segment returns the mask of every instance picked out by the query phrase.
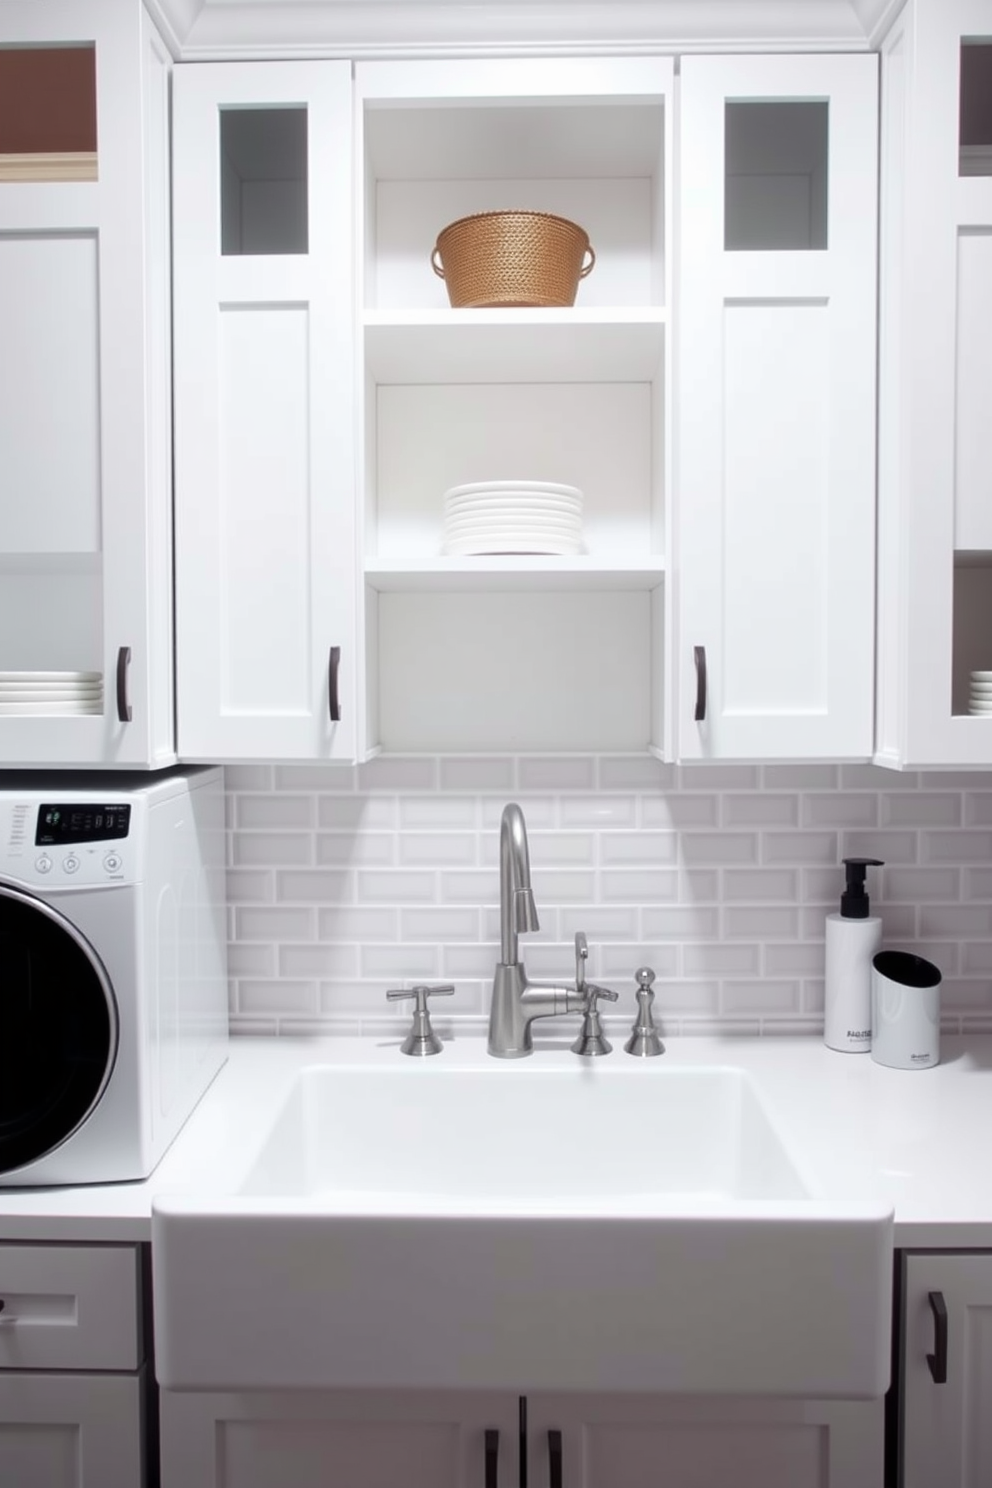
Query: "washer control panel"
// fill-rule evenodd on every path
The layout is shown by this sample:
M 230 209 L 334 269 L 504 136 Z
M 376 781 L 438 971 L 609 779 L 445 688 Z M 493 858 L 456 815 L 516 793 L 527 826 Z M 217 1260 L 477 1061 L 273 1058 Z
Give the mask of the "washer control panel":
M 41 803 L 38 808 L 34 844 L 68 846 L 82 843 L 103 842 L 126 838 L 130 828 L 131 805 L 127 803 L 116 803 L 100 805 L 92 803 L 61 802 L 57 803 Z

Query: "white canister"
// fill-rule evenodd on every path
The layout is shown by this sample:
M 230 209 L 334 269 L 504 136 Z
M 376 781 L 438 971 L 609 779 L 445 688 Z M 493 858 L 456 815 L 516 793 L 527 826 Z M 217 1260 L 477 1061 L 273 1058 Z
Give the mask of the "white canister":
M 940 1062 L 940 995 L 941 971 L 930 962 L 909 952 L 885 950 L 877 953 L 872 960 L 872 1011 L 871 1057 L 877 1063 L 897 1069 L 929 1068 Z

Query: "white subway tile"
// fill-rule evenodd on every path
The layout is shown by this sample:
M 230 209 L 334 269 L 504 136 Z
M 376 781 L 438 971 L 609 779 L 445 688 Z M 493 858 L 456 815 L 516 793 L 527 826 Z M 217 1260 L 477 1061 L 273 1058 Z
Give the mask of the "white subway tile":
M 542 903 L 538 906 L 540 928 L 535 932 L 527 932 L 522 943 L 527 946 L 540 942 L 557 942 L 561 937 L 562 933 L 559 928 L 560 915 L 556 907 Z M 482 940 L 486 943 L 499 943 L 501 934 L 499 905 L 492 904 L 483 908 L 481 913 L 482 925 Z
M 492 791 L 512 793 L 516 780 L 515 759 L 505 756 L 481 757 L 466 756 L 462 757 L 443 757 L 440 761 L 440 786 L 442 791 L 467 792 L 481 792 Z
M 708 794 L 700 792 L 671 792 L 658 796 L 644 796 L 641 800 L 641 818 L 643 826 L 647 828 L 657 827 L 679 829 L 716 827 L 720 825 L 720 798 L 716 793 Z
M 264 906 L 238 908 L 235 913 L 235 935 L 239 941 L 305 941 L 313 939 L 316 929 L 315 912 L 310 908 Z
M 275 947 L 269 944 L 257 944 L 246 942 L 239 942 L 228 946 L 227 955 L 229 977 L 236 978 L 247 977 L 266 978 L 273 977 L 276 972 L 276 958 Z
M 824 947 L 822 941 L 797 941 L 793 943 L 769 944 L 764 947 L 764 971 L 767 976 L 796 977 L 822 976 L 824 968 Z
M 715 906 L 680 906 L 669 907 L 662 906 L 647 908 L 642 911 L 642 925 L 644 935 L 651 940 L 664 941 L 694 939 L 716 939 L 719 935 L 719 909 Z
M 398 803 L 394 797 L 386 796 L 352 795 L 322 795 L 317 797 L 318 824 L 321 828 L 336 831 L 350 831 L 393 830 L 398 824 Z
M 376 869 L 362 869 L 357 872 L 357 892 L 359 901 L 365 903 L 434 903 L 437 898 L 437 876 L 431 871 Z
M 883 878 L 885 900 L 891 902 L 956 902 L 960 899 L 961 877 L 960 871 L 957 867 L 939 868 L 915 867 L 886 867 Z
M 668 981 L 658 995 L 654 1005 L 656 1021 L 660 1021 L 664 1032 L 666 1019 L 675 1013 L 683 1018 L 693 1016 L 698 1018 L 713 1017 L 719 1013 L 719 983 L 715 981 L 696 981 L 680 979 L 673 979 Z
M 334 903 L 352 902 L 354 898 L 354 877 L 350 872 L 327 869 L 286 869 L 276 872 L 276 887 L 275 898 L 282 904 L 297 904 L 316 903 L 326 905 Z
M 702 832 L 688 831 L 682 834 L 682 859 L 688 865 L 757 863 L 759 854 L 757 833 L 748 832 Z
M 983 942 L 964 942 L 960 948 L 961 953 L 960 970 L 966 975 L 981 975 L 992 976 L 992 940 Z
M 261 865 L 272 866 L 305 865 L 312 862 L 312 836 L 308 833 L 292 833 L 274 832 L 258 833 L 240 831 L 233 836 L 233 861 L 236 866 L 250 866 Z
M 358 788 L 362 791 L 399 793 L 404 791 L 436 790 L 438 783 L 437 761 L 429 757 L 380 756 L 358 767 Z
M 522 792 L 537 791 L 541 792 L 584 791 L 594 789 L 596 773 L 594 758 L 578 756 L 538 757 L 523 757 L 518 760 L 518 785 Z
M 547 866 L 568 867 L 578 866 L 592 868 L 595 863 L 597 838 L 593 833 L 577 831 L 530 831 L 529 838 L 531 861 Z
M 754 868 L 750 869 L 726 869 L 723 875 L 723 898 L 729 902 L 796 902 L 799 897 L 799 875 L 797 871 L 787 869 Z
M 318 764 L 278 765 L 275 770 L 275 789 L 293 792 L 354 791 L 357 781 L 356 769 L 351 766 L 327 763 Z
M 940 991 L 941 1011 L 992 1014 L 992 982 L 987 978 L 978 980 L 962 978 L 953 978 L 942 982 Z
M 722 1011 L 732 1017 L 744 1015 L 763 1016 L 795 1016 L 802 1012 L 801 984 L 797 981 L 778 981 L 762 980 L 751 982 L 724 981 L 721 993 L 721 1003 Z
M 422 797 L 401 797 L 399 801 L 399 826 L 405 830 L 439 830 L 476 831 L 480 824 L 479 802 L 473 797 L 433 795 Z
M 762 861 L 768 864 L 822 864 L 838 862 L 839 858 L 837 833 L 831 832 L 801 831 L 797 830 L 788 832 L 769 831 L 762 834 Z
M 630 790 L 650 793 L 674 790 L 676 778 L 675 767 L 648 756 L 604 756 L 599 759 L 598 782 L 600 790 Z
M 323 941 L 365 942 L 370 941 L 396 941 L 399 937 L 400 911 L 394 908 L 362 907 L 349 904 L 338 904 L 319 908 L 317 912 L 318 938 Z
M 437 946 L 421 943 L 413 944 L 381 945 L 366 945 L 361 948 L 360 973 L 363 979 L 385 978 L 393 980 L 397 986 L 408 986 L 421 981 L 440 981 L 440 952 Z
M 786 1038 L 810 1036 L 822 1033 L 822 1020 L 800 1016 L 789 1017 L 785 1016 L 780 1017 L 766 1016 L 761 1019 L 759 1032 L 764 1036 L 776 1036 Z
M 689 1037 L 724 1037 L 729 1039 L 760 1037 L 763 1031 L 761 1021 L 757 1018 L 731 1018 L 727 1016 L 715 1017 L 692 1017 L 687 1015 L 680 1020 L 680 1025 L 676 1031 L 678 1035 Z
M 844 869 L 839 860 L 836 866 L 825 866 L 802 869 L 801 880 L 802 885 L 801 894 L 803 903 L 808 904 L 814 903 L 823 905 L 831 910 L 839 910 L 839 903 L 845 880 Z M 882 882 L 871 875 L 883 870 L 872 870 L 869 874 L 868 888 L 871 901 L 874 906 L 877 896 L 877 885 Z
M 244 791 L 271 792 L 274 787 L 274 778 L 273 767 L 268 764 L 226 764 L 224 768 L 224 788 L 228 794 Z
M 574 943 L 536 943 L 528 942 L 526 946 L 526 961 L 529 974 L 543 980 L 573 983 L 575 974 Z M 595 978 L 596 973 L 591 966 L 588 970 L 591 979 Z M 493 966 L 489 967 L 492 975 Z M 593 947 L 590 954 L 594 954 Z
M 802 821 L 805 826 L 818 827 L 871 828 L 876 826 L 878 821 L 878 797 L 873 793 L 848 793 L 832 792 L 807 794 L 802 797 Z
M 295 979 L 331 977 L 355 977 L 359 970 L 359 951 L 356 945 L 326 943 L 305 945 L 283 945 L 279 947 L 278 960 L 279 975 L 284 978 Z
M 275 1017 L 264 1017 L 242 1016 L 232 1007 L 229 1014 L 229 1027 L 231 1035 L 237 1037 L 276 1037 L 279 1032 L 279 1020 Z
M 893 770 L 869 764 L 843 764 L 840 771 L 840 786 L 841 790 L 864 789 L 882 792 L 897 790 L 915 790 L 921 781 L 918 773 Z M 933 777 L 926 776 L 927 782 L 932 781 Z
M 838 767 L 830 764 L 768 764 L 763 767 L 762 775 L 764 788 L 771 791 L 784 790 L 796 791 L 837 789 L 838 780 Z
M 229 868 L 226 872 L 226 895 L 229 903 L 236 905 L 271 902 L 275 896 L 273 875 L 270 871 L 262 869 L 254 870 Z
M 539 868 L 532 862 L 532 883 L 540 914 L 543 903 L 572 904 L 593 901 L 596 897 L 596 876 L 594 872 L 551 868 Z
M 760 779 L 758 766 L 705 764 L 685 764 L 678 768 L 679 788 L 685 790 L 718 791 L 742 791 L 758 789 Z
M 727 827 L 752 827 L 797 826 L 799 819 L 799 795 L 764 791 L 744 794 L 728 794 L 723 797 L 723 825 Z
M 921 835 L 923 860 L 929 862 L 941 862 L 958 864 L 971 863 L 985 864 L 992 861 L 992 832 L 970 829 L 965 829 L 958 831 L 924 831 Z
M 698 943 L 685 943 L 682 947 L 682 957 L 683 971 L 686 976 L 701 975 L 757 975 L 760 970 L 760 947 L 756 944 L 706 941 Z
M 603 832 L 600 837 L 600 861 L 605 867 L 638 864 L 674 864 L 677 860 L 678 836 L 676 832 L 642 831 L 636 832 Z
M 654 989 L 656 996 L 655 1009 L 663 992 L 666 980 L 679 974 L 680 962 L 678 945 L 646 941 L 636 945 L 603 945 L 600 949 L 600 963 L 601 973 L 608 985 L 621 994 L 621 1003 L 632 1010 L 636 1005 L 637 984 L 635 978 L 638 969 L 647 965 L 657 974 Z
M 525 818 L 529 833 L 543 829 L 552 829 L 558 826 L 557 798 L 552 796 L 541 797 L 529 796 L 524 804 Z M 487 837 L 491 839 L 491 846 L 487 851 L 492 861 L 497 863 L 500 825 L 504 808 L 507 803 L 503 798 L 491 798 L 483 797 L 480 802 L 483 827 Z
M 600 903 L 563 908 L 560 915 L 560 940 L 574 941 L 575 934 L 580 931 L 587 936 L 590 946 L 600 942 L 630 942 L 636 940 L 640 935 L 639 912 L 632 907 L 622 907 L 606 906 Z
M 992 900 L 992 865 L 986 868 L 969 866 L 963 869 L 963 893 L 962 897 L 968 900 Z
M 400 912 L 400 934 L 405 941 L 426 941 L 442 945 L 449 941 L 480 941 L 481 911 L 475 908 L 440 908 L 427 908 L 405 909 Z
M 633 796 L 617 795 L 590 795 L 583 796 L 564 796 L 559 803 L 560 823 L 564 828 L 587 828 L 596 829 L 633 827 L 636 823 L 636 800 Z
M 340 832 L 321 832 L 315 836 L 315 851 L 316 861 L 319 866 L 336 867 L 365 866 L 390 867 L 396 862 L 397 839 L 395 833 L 370 831 L 359 832 L 344 831 Z
M 237 1012 L 247 1016 L 296 1014 L 303 1015 L 311 1014 L 317 1011 L 317 989 L 314 983 L 307 981 L 291 982 L 283 978 L 275 979 L 254 979 L 242 980 L 237 983 Z
M 471 904 L 481 908 L 499 904 L 499 881 L 498 868 L 494 867 L 485 869 L 470 869 L 457 872 L 440 872 L 439 879 L 437 901 L 440 905 L 457 904 Z
M 409 1020 L 396 1010 L 398 1005 L 387 1000 L 386 993 L 393 985 L 392 980 L 366 981 L 350 979 L 321 981 L 318 990 L 318 1008 L 321 1015 L 330 1017 L 374 1015 L 385 1037 L 387 1028 L 395 1026 L 397 1039 L 402 1038 L 409 1026 Z M 409 1004 L 400 1004 L 401 1009 Z
M 960 825 L 962 820 L 962 797 L 960 793 L 920 791 L 915 792 L 897 793 L 891 792 L 883 794 L 880 799 L 882 825 L 898 827 L 950 827 Z M 992 804 L 992 795 L 988 799 Z
M 499 944 L 445 945 L 441 952 L 441 976 L 447 980 L 487 979 L 491 984 L 499 957 Z
M 983 792 L 967 792 L 963 798 L 963 820 L 967 826 L 992 826 L 992 790 Z M 958 824 L 960 817 L 953 823 L 940 823 L 941 825 Z M 960 795 L 951 799 L 961 800 Z
M 799 913 L 797 907 L 790 906 L 751 905 L 742 907 L 728 906 L 723 910 L 723 933 L 730 938 L 796 940 L 799 932 Z
M 646 867 L 634 870 L 608 869 L 602 870 L 599 877 L 600 895 L 605 903 L 643 903 L 676 902 L 678 898 L 679 882 L 678 872 L 674 869 L 650 869 Z
M 716 902 L 721 898 L 720 883 L 720 869 L 682 868 L 679 874 L 679 902 L 695 904 Z
M 879 858 L 887 865 L 906 865 L 919 861 L 919 834 L 915 831 L 901 831 L 884 829 L 872 831 L 844 831 L 841 835 L 840 856 L 862 856 Z
M 992 936 L 992 908 L 988 905 L 970 905 L 950 906 L 924 904 L 918 910 L 920 935 L 924 939 L 958 936 L 969 939 L 980 939 Z
M 823 1014 L 825 1003 L 825 982 L 821 979 L 803 980 L 802 1001 L 803 1011 L 809 1014 Z
M 408 831 L 400 834 L 398 845 L 400 864 L 408 867 L 429 866 L 442 868 L 475 867 L 478 859 L 478 839 L 475 833 L 466 832 L 456 833 Z
M 281 829 L 286 830 L 311 828 L 314 820 L 314 797 L 310 795 L 298 795 L 286 793 L 276 793 L 263 795 L 246 795 L 235 798 L 237 804 L 236 815 L 238 827 L 242 829 Z
M 890 944 L 897 940 L 911 940 L 915 938 L 917 931 L 918 910 L 916 905 L 894 905 L 873 903 L 872 907 L 882 921 L 882 937 L 884 943 Z

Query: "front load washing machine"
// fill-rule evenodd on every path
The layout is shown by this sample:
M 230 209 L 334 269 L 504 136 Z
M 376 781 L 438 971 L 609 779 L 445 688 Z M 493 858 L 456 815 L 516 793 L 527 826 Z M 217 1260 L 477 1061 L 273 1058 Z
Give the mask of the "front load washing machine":
M 3 774 L 0 778 L 0 1187 L 71 1185 L 142 1179 L 150 1174 L 227 1057 L 224 771 L 208 767 L 142 775 Z

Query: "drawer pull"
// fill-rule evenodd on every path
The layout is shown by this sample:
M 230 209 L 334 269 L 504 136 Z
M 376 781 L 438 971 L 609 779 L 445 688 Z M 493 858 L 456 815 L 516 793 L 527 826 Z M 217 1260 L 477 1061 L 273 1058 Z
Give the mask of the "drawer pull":
M 118 653 L 116 676 L 116 693 L 118 722 L 125 723 L 132 721 L 132 708 L 129 700 L 128 679 L 128 674 L 131 658 L 131 648 L 127 646 L 121 646 Z
M 548 1431 L 549 1473 L 549 1482 L 550 1488 L 563 1488 L 562 1431 L 553 1429 Z
M 933 1381 L 937 1384 L 945 1384 L 947 1380 L 948 1346 L 948 1318 L 946 1304 L 941 1291 L 931 1291 L 927 1296 L 934 1320 L 934 1339 L 935 1351 L 926 1355 L 927 1362 Z
M 341 713 L 338 682 L 341 653 L 341 646 L 331 646 L 329 653 L 328 675 L 329 695 L 329 715 L 331 723 L 341 721 Z
M 495 1429 L 486 1429 L 484 1434 L 485 1446 L 485 1471 L 484 1480 L 485 1488 L 498 1488 L 498 1467 L 499 1431 Z
M 696 671 L 696 697 L 694 713 L 694 721 L 699 722 L 705 721 L 707 700 L 707 674 L 705 646 L 694 646 L 694 660 Z

